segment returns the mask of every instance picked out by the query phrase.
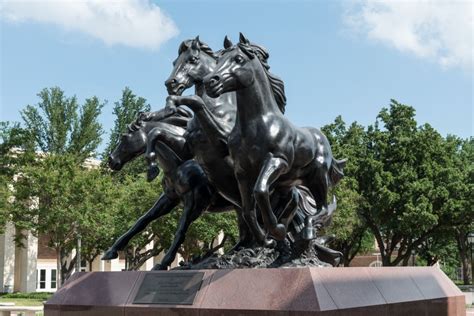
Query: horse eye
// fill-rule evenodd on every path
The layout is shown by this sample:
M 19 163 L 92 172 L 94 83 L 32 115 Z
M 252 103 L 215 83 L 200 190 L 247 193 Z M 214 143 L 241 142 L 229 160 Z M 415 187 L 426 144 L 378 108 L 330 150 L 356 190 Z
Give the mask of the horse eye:
M 199 58 L 192 56 L 194 57 L 192 57 L 187 61 L 190 61 L 188 62 L 193 64 L 197 63 L 198 59 Z
M 243 63 L 244 59 L 242 56 L 238 55 L 235 57 L 235 61 L 240 64 L 241 63 Z

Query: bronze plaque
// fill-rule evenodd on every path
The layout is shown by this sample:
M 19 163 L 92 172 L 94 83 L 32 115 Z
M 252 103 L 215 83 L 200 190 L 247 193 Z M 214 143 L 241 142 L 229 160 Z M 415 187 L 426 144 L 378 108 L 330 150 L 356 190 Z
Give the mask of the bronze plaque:
M 164 273 L 146 273 L 133 302 L 135 304 L 161 304 L 184 305 L 193 305 L 195 297 L 200 288 L 204 274 L 204 272 L 184 272 L 180 273 L 172 272 L 166 272 Z

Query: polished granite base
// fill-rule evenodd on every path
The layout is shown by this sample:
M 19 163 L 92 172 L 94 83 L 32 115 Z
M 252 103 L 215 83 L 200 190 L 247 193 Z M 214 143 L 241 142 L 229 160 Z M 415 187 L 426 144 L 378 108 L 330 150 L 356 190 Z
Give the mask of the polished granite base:
M 165 271 L 159 272 L 130 271 L 124 272 L 83 272 L 74 274 L 68 281 L 44 306 L 45 316 L 65 315 L 69 316 L 124 315 L 130 316 L 173 315 L 193 316 L 202 315 L 240 315 L 318 315 L 331 316 L 354 315 L 424 315 L 428 316 L 445 315 L 465 315 L 465 299 L 462 293 L 440 269 L 433 267 L 382 267 L 378 268 L 299 268 L 275 269 L 202 270 L 202 283 L 191 304 L 185 305 L 155 304 L 133 304 L 145 278 L 151 278 L 150 274 L 169 273 Z M 179 273 L 192 273 L 197 271 L 179 271 Z

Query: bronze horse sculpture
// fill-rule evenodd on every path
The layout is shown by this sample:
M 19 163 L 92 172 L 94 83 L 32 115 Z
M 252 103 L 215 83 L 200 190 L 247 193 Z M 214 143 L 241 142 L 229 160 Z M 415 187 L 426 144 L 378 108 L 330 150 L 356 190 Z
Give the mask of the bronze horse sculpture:
M 166 145 L 162 143 L 156 144 L 157 148 L 159 164 L 163 172 L 163 184 L 164 192 L 150 209 L 123 235 L 109 248 L 102 258 L 104 260 L 110 260 L 118 257 L 118 251 L 123 249 L 133 237 L 144 229 L 150 223 L 154 220 L 169 213 L 182 202 L 184 207 L 182 215 L 172 244 L 166 253 L 161 263 L 155 266 L 153 270 L 166 269 L 171 264 L 184 240 L 186 232 L 190 224 L 198 218 L 204 211 L 213 212 L 228 211 L 234 209 L 233 205 L 218 195 L 209 182 L 201 167 L 197 162 L 185 156 L 189 153 L 181 151 L 183 147 L 181 143 L 169 141 Z M 173 135 L 183 135 L 186 131 L 182 123 L 188 121 L 193 116 L 182 108 L 170 116 L 167 111 L 164 109 L 154 113 L 156 121 L 146 121 L 139 117 L 135 122 L 129 125 L 127 132 L 123 134 L 116 147 L 109 156 L 109 166 L 114 170 L 119 170 L 127 163 L 145 152 L 150 131 L 156 128 L 165 128 L 173 131 Z
M 123 235 L 109 248 L 102 258 L 104 260 L 110 260 L 118 257 L 118 251 L 123 249 L 133 237 L 140 232 L 152 221 L 167 214 L 181 202 L 184 204 L 184 210 L 173 242 L 160 264 L 156 265 L 153 269 L 166 269 L 174 259 L 180 246 L 184 240 L 188 226 L 205 211 L 210 212 L 219 212 L 232 210 L 238 207 L 220 196 L 211 184 L 199 164 L 192 158 L 185 136 L 187 126 L 193 115 L 181 107 L 170 112 L 169 106 L 159 111 L 140 114 L 136 121 L 129 125 L 127 132 L 122 135 L 118 144 L 109 157 L 109 166 L 114 170 L 119 170 L 127 163 L 145 152 L 149 165 L 148 179 L 151 180 L 158 175 L 158 164 L 164 172 L 163 182 L 164 192 L 151 208 Z M 181 69 L 180 64 L 188 63 L 188 56 L 184 52 L 189 48 L 192 41 L 188 40 L 183 42 L 179 50 L 177 69 Z M 184 88 L 178 85 L 177 91 L 173 91 L 173 81 L 169 80 L 166 83 L 170 93 L 181 92 L 193 85 L 193 81 Z M 245 239 L 246 226 L 238 228 L 241 233 L 241 241 L 235 246 L 237 248 L 248 243 Z M 212 53 L 205 43 L 199 42 L 206 55 L 212 57 Z M 236 189 L 234 199 L 238 199 L 238 193 Z M 180 72 L 173 71 L 171 78 Z M 208 60 L 201 63 L 207 65 Z M 223 142 L 217 145 L 223 146 Z M 203 78 L 205 73 L 200 76 Z
M 146 146 L 146 157 L 149 163 L 148 179 L 152 180 L 159 172 L 158 165 L 164 172 L 163 182 L 165 191 L 155 204 L 130 230 L 117 240 L 102 259 L 117 258 L 117 251 L 123 249 L 132 237 L 141 231 L 153 220 L 168 213 L 181 201 L 184 205 L 184 211 L 173 243 L 160 264 L 153 269 L 166 269 L 174 259 L 190 224 L 205 211 L 218 212 L 236 209 L 239 220 L 240 241 L 233 249 L 251 246 L 254 241 L 240 212 L 240 197 L 227 147 L 227 138 L 234 125 L 236 106 L 232 94 L 216 99 L 206 96 L 202 78 L 216 66 L 216 56 L 209 47 L 198 39 L 185 41 L 180 46 L 177 60 L 173 63 L 175 68 L 166 83 L 169 95 L 166 108 L 156 112 L 144 113 L 131 125 L 110 157 L 109 164 L 112 169 L 118 170 L 125 163 L 144 153 Z M 308 191 L 301 187 L 299 189 L 293 188 L 272 196 L 271 204 L 276 206 L 279 216 L 288 226 L 297 208 L 297 215 L 292 223 L 292 235 L 298 234 L 304 225 L 304 218 L 314 214 L 315 206 L 311 204 Z M 319 252 L 326 256 L 326 261 L 337 265 L 339 254 L 319 245 Z M 197 97 L 180 97 L 182 92 L 195 84 Z M 186 104 L 197 113 L 193 119 L 182 107 L 176 108 L 174 104 Z M 207 106 L 203 106 L 202 99 L 206 100 Z M 190 160 L 194 156 L 196 160 Z
M 174 68 L 169 78 L 165 83 L 170 95 L 167 100 L 168 112 L 176 111 L 175 105 L 186 105 L 193 110 L 195 117 L 189 122 L 187 132 L 184 136 L 194 158 L 201 166 L 207 175 L 209 180 L 220 194 L 236 206 L 239 219 L 239 229 L 241 233 L 241 238 L 237 247 L 251 246 L 254 241 L 252 235 L 248 233 L 248 226 L 241 217 L 240 206 L 240 196 L 233 169 L 233 164 L 229 157 L 227 142 L 228 137 L 235 123 L 236 103 L 234 94 L 223 94 L 216 98 L 207 97 L 203 82 L 204 77 L 213 70 L 217 63 L 217 55 L 211 49 L 197 38 L 191 41 L 186 41 L 181 44 L 178 52 L 179 56 L 174 62 Z M 299 200 L 298 193 L 296 189 L 284 192 L 280 192 L 274 196 L 272 203 L 280 206 L 280 212 L 285 219 L 285 222 L 290 223 L 292 218 L 286 214 L 294 214 Z M 152 130 L 146 155 L 152 164 L 153 159 L 155 143 L 161 140 Z M 196 96 L 181 96 L 182 92 L 194 84 Z M 207 106 L 202 106 L 204 101 Z
M 267 63 L 268 53 L 263 47 L 250 43 L 241 33 L 239 43 L 235 46 L 226 38 L 224 45 L 225 50 L 221 53 L 215 70 L 205 78 L 205 85 L 208 96 L 217 97 L 226 92 L 235 91 L 237 100 L 237 114 L 236 123 L 228 139 L 228 145 L 233 162 L 241 196 L 243 216 L 260 244 L 267 243 L 266 234 L 261 228 L 257 220 L 256 207 L 260 210 L 266 231 L 278 240 L 284 239 L 286 234 L 286 226 L 280 223 L 274 213 L 270 201 L 273 190 L 290 189 L 296 185 L 302 184 L 307 187 L 315 198 L 320 211 L 318 215 L 306 217 L 308 226 L 316 219 L 323 216 L 328 212 L 327 195 L 329 188 L 335 185 L 343 176 L 342 170 L 345 164 L 344 160 L 339 161 L 333 158 L 328 139 L 317 128 L 297 128 L 283 115 L 286 103 L 283 82 L 268 71 L 269 67 Z

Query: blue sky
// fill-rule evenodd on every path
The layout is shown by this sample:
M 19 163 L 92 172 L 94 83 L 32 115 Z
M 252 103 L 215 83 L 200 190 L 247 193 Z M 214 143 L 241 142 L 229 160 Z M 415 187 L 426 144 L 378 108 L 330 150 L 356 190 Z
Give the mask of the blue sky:
M 55 3 L 41 1 L 17 3 L 7 0 L 0 9 L 1 45 L 0 120 L 22 121 L 18 112 L 27 105 L 38 103 L 37 93 L 44 87 L 60 86 L 69 96 L 76 95 L 80 102 L 93 95 L 108 101 L 100 118 L 107 133 L 113 125 L 112 108 L 126 85 L 138 95 L 145 97 L 155 110 L 163 106 L 166 93 L 163 83 L 170 73 L 181 41 L 198 35 L 214 49 L 220 49 L 225 35 L 237 42 L 239 30 L 252 41 L 265 46 L 270 52 L 269 63 L 273 72 L 284 79 L 288 99 L 287 114 L 294 123 L 319 127 L 332 121 L 341 114 L 346 122 L 356 121 L 365 125 L 373 123 L 382 106 L 387 106 L 391 98 L 415 107 L 419 124 L 428 122 L 444 135 L 449 133 L 464 137 L 473 136 L 473 75 L 472 56 L 473 50 L 472 1 L 453 1 L 448 8 L 446 2 L 397 2 L 382 4 L 366 1 L 173 1 L 124 0 L 107 3 L 96 0 Z

